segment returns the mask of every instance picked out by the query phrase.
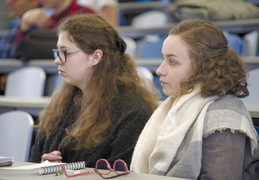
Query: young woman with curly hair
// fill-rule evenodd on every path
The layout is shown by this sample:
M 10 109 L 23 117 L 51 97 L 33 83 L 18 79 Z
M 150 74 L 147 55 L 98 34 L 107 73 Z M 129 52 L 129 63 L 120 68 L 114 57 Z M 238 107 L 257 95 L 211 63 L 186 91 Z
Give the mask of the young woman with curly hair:
M 126 45 L 115 29 L 99 15 L 75 15 L 64 20 L 59 27 L 57 49 L 53 49 L 55 62 L 58 66 L 59 73 L 62 77 L 62 85 L 54 94 L 48 107 L 41 113 L 35 143 L 32 148 L 30 161 L 37 162 L 48 160 L 54 162 L 64 162 L 85 161 L 87 167 L 94 167 L 96 161 L 101 158 L 106 158 L 111 164 L 117 159 L 123 159 L 129 166 L 135 144 L 139 135 L 150 116 L 157 106 L 158 99 L 156 91 L 144 87 L 144 80 L 138 75 L 135 64 L 129 55 L 125 54 Z
M 247 72 L 243 63 L 238 54 L 229 48 L 227 40 L 221 29 L 209 22 L 205 21 L 193 21 L 184 21 L 170 31 L 169 35 L 164 42 L 162 49 L 162 53 L 164 60 L 155 73 L 159 74 L 164 93 L 169 96 L 157 109 L 151 117 L 142 132 L 135 148 L 131 164 L 131 170 L 135 172 L 146 173 L 192 179 L 258 179 L 259 159 L 258 136 L 254 128 L 250 115 L 241 99 L 249 95 L 246 78 Z

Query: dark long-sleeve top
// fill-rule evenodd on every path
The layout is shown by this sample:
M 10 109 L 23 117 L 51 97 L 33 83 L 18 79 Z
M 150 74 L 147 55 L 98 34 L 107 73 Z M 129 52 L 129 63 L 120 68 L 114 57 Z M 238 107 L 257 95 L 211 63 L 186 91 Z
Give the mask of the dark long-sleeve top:
M 49 153 L 55 150 L 61 151 L 62 155 L 62 161 L 66 162 L 85 161 L 87 167 L 94 167 L 95 163 L 98 159 L 103 158 L 107 159 L 111 164 L 117 159 L 123 159 L 129 166 L 131 161 L 131 157 L 137 140 L 141 132 L 152 113 L 150 109 L 144 100 L 136 95 L 129 97 L 125 96 L 118 98 L 113 109 L 111 126 L 109 127 L 105 142 L 90 151 L 84 148 L 79 150 L 73 150 L 74 144 L 72 143 L 66 145 L 62 147 L 59 147 L 59 143 L 60 143 L 65 134 L 65 130 L 71 123 L 71 117 L 65 118 L 63 122 L 56 131 L 55 134 L 48 137 L 38 133 L 35 139 L 35 143 L 31 149 L 30 162 L 40 162 L 41 158 L 44 153 Z M 71 114 L 69 111 L 67 115 Z
M 245 134 L 239 133 L 232 133 L 229 129 L 221 132 L 219 130 L 212 135 L 204 139 L 203 146 L 203 155 L 201 171 L 199 178 L 199 180 L 217 180 L 221 179 L 250 180 L 259 180 L 259 149 L 255 149 L 253 156 L 251 154 L 250 141 Z
M 239 132 L 233 132 L 228 129 L 221 131 L 217 131 L 209 136 L 203 139 L 202 152 L 202 163 L 200 175 L 198 179 L 201 180 L 222 180 L 226 179 L 241 180 L 259 180 L 259 146 L 251 155 L 251 147 L 250 140 L 245 133 Z M 235 108 L 245 108 L 244 105 L 240 99 L 222 98 L 213 103 L 209 108 L 208 111 L 218 110 L 223 111 L 227 109 L 235 110 Z

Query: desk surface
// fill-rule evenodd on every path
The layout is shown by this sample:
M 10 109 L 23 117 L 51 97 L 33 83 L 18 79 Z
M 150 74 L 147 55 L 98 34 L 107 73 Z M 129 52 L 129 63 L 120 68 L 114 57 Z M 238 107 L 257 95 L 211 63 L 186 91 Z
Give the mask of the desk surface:
M 54 62 L 53 59 L 36 59 L 28 61 L 27 64 L 23 64 L 20 60 L 14 59 L 1 59 L 0 62 L 0 73 L 4 73 L 4 72 L 8 71 L 8 68 L 17 69 L 22 67 L 26 65 L 29 66 L 37 66 L 41 67 L 48 72 L 48 71 L 51 72 L 57 73 L 57 66 Z M 162 60 L 162 58 L 154 59 L 142 59 L 136 58 L 135 61 L 136 65 L 143 66 L 149 65 L 153 66 L 157 66 L 161 64 Z M 259 56 L 253 56 L 249 57 L 241 57 L 245 64 L 252 66 L 259 67 Z
M 259 18 L 255 19 L 247 19 L 235 20 L 215 21 L 210 21 L 214 24 L 223 30 L 232 33 L 238 33 L 236 34 L 247 33 L 255 30 L 259 30 Z M 142 28 L 130 26 L 123 26 L 119 28 L 119 31 L 122 36 L 134 38 L 134 39 L 141 38 L 145 36 L 150 34 L 163 36 L 168 34 L 170 30 L 171 29 L 178 25 L 180 23 L 168 23 L 167 25 L 160 27 L 150 27 L 146 28 L 140 27 Z
M 259 118 L 259 104 L 245 104 L 245 105 L 247 108 L 252 118 Z
M 170 8 L 171 2 L 167 3 L 161 2 L 129 2 L 127 3 L 120 3 L 119 5 L 119 9 L 120 13 L 125 14 L 138 14 L 146 11 L 153 10 L 158 10 L 166 12 L 168 15 L 170 19 L 171 17 L 170 12 Z M 213 23 L 222 29 L 222 30 L 227 31 L 233 33 L 246 33 L 250 32 L 254 30 L 259 30 L 259 18 L 254 18 L 256 19 L 244 19 L 230 20 L 214 21 L 210 21 Z M 125 26 L 119 27 L 119 29 L 122 35 L 134 38 L 140 38 L 148 34 L 168 35 L 169 30 L 176 26 L 180 22 L 172 22 L 162 27 L 142 28 L 137 28 L 129 26 Z
M 15 107 L 20 108 L 18 107 L 27 108 L 43 108 L 50 102 L 51 98 L 49 97 L 30 98 L 26 97 L 16 97 L 0 96 L 0 107 Z
M 130 174 L 123 176 L 115 178 L 115 180 L 158 180 L 189 180 L 187 179 L 178 178 L 161 176 L 147 174 L 131 173 Z M 54 180 L 67 179 L 67 177 L 65 177 L 65 175 L 56 176 L 52 174 L 48 175 L 1 175 L 0 179 L 19 179 L 34 180 L 43 179 Z M 98 174 L 94 173 L 92 174 L 76 177 L 71 178 L 71 179 L 76 180 L 103 180 Z M 32 163 L 22 162 L 15 162 L 13 166 L 17 166 L 28 165 Z M 89 170 L 93 170 L 91 169 L 89 168 Z
M 51 99 L 50 97 L 31 98 L 23 97 L 14 97 L 0 96 L 0 114 L 3 113 L 14 110 L 19 110 L 27 112 L 32 115 L 38 117 L 41 111 L 47 106 Z
M 169 9 L 171 3 L 161 2 L 144 2 L 146 3 L 140 2 L 122 2 L 124 3 L 119 3 L 118 10 L 123 14 L 128 14 L 143 13 L 144 11 L 153 10 L 161 10 L 167 12 Z
M 32 60 L 28 62 L 22 62 L 21 60 L 17 59 L 13 59 L 9 58 L 11 59 L 0 59 L 0 74 L 4 74 L 9 73 L 18 69 L 28 66 L 38 66 L 42 68 L 47 74 L 57 74 L 58 72 L 57 67 L 59 67 L 55 64 L 53 59 L 40 59 Z
M 0 109 L 3 108 L 9 108 L 7 107 L 18 109 L 24 109 L 26 112 L 26 109 L 42 109 L 48 105 L 51 99 L 51 97 L 30 98 L 24 97 L 14 97 L 0 96 Z M 257 118 L 259 118 L 259 104 L 245 104 L 252 117 Z

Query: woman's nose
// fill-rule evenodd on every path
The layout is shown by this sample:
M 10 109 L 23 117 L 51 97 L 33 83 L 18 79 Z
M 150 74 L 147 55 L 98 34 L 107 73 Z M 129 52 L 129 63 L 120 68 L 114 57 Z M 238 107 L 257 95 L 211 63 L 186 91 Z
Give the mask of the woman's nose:
M 156 72 L 156 74 L 159 76 L 164 76 L 166 73 L 164 66 L 164 60 L 157 69 Z
M 58 57 L 54 59 L 54 63 L 58 65 L 61 65 L 62 63 L 59 57 Z

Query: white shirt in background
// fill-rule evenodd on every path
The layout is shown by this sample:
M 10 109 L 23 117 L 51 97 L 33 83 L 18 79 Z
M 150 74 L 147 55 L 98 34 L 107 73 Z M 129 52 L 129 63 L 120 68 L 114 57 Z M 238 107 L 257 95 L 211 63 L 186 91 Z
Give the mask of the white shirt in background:
M 106 6 L 111 6 L 117 8 L 118 2 L 118 0 L 77 0 L 78 4 L 85 6 L 87 6 L 94 10 L 98 13 L 100 13 L 103 7 Z

